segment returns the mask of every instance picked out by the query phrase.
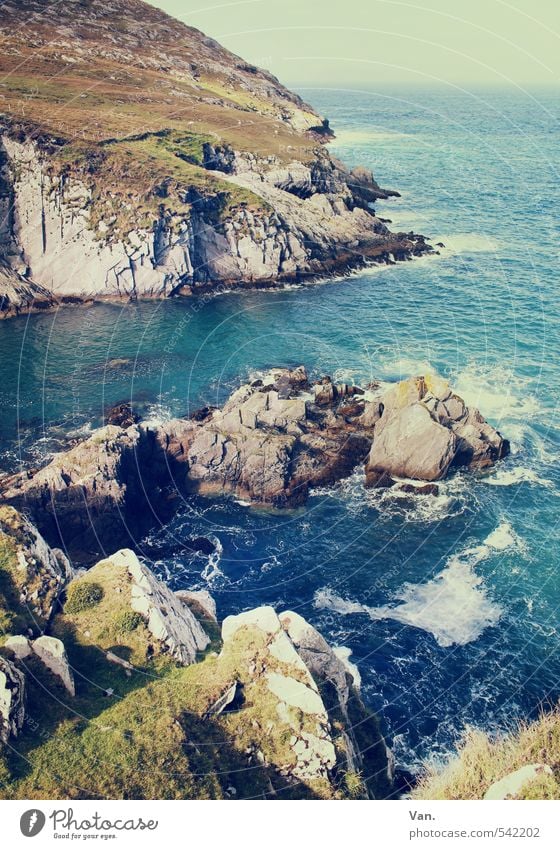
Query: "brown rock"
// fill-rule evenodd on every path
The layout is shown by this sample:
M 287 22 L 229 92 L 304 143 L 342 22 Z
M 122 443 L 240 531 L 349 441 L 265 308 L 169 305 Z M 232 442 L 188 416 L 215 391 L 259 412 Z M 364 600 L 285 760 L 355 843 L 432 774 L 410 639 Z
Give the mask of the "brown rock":
M 416 402 L 390 413 L 384 413 L 380 421 L 376 426 L 373 445 L 368 460 L 368 469 L 387 472 L 391 475 L 430 481 L 438 480 L 444 477 L 455 455 L 457 440 L 454 433 L 434 420 L 428 409 L 418 402 Z
M 478 410 L 469 410 L 461 398 L 453 393 L 447 381 L 436 376 L 410 378 L 391 387 L 382 397 L 380 420 L 375 426 L 373 445 L 366 466 L 367 475 L 384 471 L 395 476 L 431 481 L 442 479 L 451 467 L 485 468 L 509 453 L 509 444 L 481 415 Z
M 127 428 L 139 422 L 139 416 L 134 412 L 130 403 L 128 402 L 121 402 L 108 409 L 105 416 L 105 423 L 109 425 L 115 425 L 120 427 Z

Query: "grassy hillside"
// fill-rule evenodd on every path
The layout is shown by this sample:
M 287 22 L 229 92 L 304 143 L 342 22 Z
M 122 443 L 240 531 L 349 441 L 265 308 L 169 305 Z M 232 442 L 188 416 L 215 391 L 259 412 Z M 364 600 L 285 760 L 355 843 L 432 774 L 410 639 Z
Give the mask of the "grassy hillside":
M 320 117 L 298 97 L 283 87 L 273 76 L 244 62 L 209 38 L 140 0 L 117 0 L 109 5 L 96 0 L 69 0 L 62 4 L 49 0 L 24 0 L 3 3 L 0 31 L 1 112 L 23 126 L 32 126 L 35 132 L 53 135 L 68 142 L 100 142 L 170 129 L 193 139 L 200 135 L 231 144 L 237 149 L 307 158 L 318 141 L 305 131 L 322 123 Z
M 531 723 L 524 723 L 511 733 L 492 740 L 482 732 L 473 729 L 467 732 L 455 758 L 443 770 L 433 769 L 428 771 L 413 794 L 414 798 L 426 800 L 443 799 L 483 799 L 491 785 L 527 765 L 540 764 L 549 766 L 553 774 L 543 773 L 524 785 L 517 798 L 524 799 L 560 799 L 560 709 L 556 710 Z

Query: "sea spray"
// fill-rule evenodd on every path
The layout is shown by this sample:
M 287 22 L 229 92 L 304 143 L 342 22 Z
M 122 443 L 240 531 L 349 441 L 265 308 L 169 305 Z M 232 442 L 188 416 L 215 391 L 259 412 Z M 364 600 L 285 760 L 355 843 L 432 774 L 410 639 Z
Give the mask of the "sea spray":
M 481 578 L 474 572 L 477 564 L 498 552 L 513 548 L 523 550 L 523 542 L 515 532 L 509 522 L 504 521 L 480 544 L 466 549 L 450 557 L 444 569 L 430 581 L 420 584 L 406 584 L 397 592 L 396 597 L 400 603 L 372 607 L 342 598 L 329 588 L 317 591 L 314 598 L 314 607 L 327 609 L 342 615 L 365 613 L 373 620 L 389 619 L 427 631 L 433 635 L 440 646 L 464 645 L 477 639 L 486 628 L 496 625 L 503 613 L 503 608 L 490 598 Z

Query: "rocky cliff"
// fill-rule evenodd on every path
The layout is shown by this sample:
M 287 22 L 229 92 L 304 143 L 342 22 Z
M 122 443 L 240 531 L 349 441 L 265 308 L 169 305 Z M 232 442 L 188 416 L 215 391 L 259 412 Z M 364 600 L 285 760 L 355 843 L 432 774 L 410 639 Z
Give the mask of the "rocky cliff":
M 318 632 L 298 614 L 262 607 L 226 618 L 219 631 L 212 599 L 206 592 L 171 591 L 131 551 L 121 550 L 80 574 L 60 570 L 59 559 L 30 524 L 11 508 L 2 508 L 0 538 L 0 798 L 380 798 L 391 794 L 393 765 L 375 717 L 365 709 L 352 673 Z M 39 604 L 40 618 L 33 618 Z M 54 615 L 44 616 L 46 606 Z
M 52 0 L 26 0 L 2 5 L 0 68 L 5 77 L 0 116 L 0 263 L 6 270 L 0 282 L 0 313 L 11 315 L 38 305 L 98 297 L 115 298 L 160 297 L 204 291 L 222 286 L 267 285 L 345 271 L 369 261 L 392 262 L 431 250 L 421 236 L 390 232 L 373 210 L 374 201 L 397 193 L 382 190 L 367 169 L 350 170 L 330 156 L 324 145 L 332 135 L 327 121 L 269 74 L 244 62 L 199 32 L 136 0 L 117 0 L 109 7 L 98 0 L 71 0 L 61 6 Z

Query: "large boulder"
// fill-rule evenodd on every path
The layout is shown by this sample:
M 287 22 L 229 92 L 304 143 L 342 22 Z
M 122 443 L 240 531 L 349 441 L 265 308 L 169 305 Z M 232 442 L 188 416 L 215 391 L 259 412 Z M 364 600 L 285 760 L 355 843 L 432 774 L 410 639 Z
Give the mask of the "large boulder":
M 495 800 L 516 799 L 521 792 L 526 789 L 528 785 L 547 775 L 553 776 L 553 771 L 549 765 L 536 763 L 538 764 L 528 764 L 509 774 L 503 778 L 491 785 L 484 795 L 484 800 Z
M 381 398 L 383 408 L 380 418 L 375 425 L 373 442 L 366 465 L 367 483 L 372 486 L 386 486 L 393 483 L 391 476 L 410 478 L 426 481 L 436 481 L 445 477 L 451 467 L 485 468 L 508 454 L 509 444 L 482 416 L 479 411 L 467 408 L 463 400 L 452 391 L 447 381 L 436 376 L 408 378 L 391 387 Z
M 367 467 L 370 479 L 374 473 L 386 472 L 391 475 L 428 481 L 435 481 L 444 477 L 456 453 L 457 441 L 454 433 L 433 419 L 428 409 L 419 402 L 416 402 L 392 415 L 383 416 L 376 427 L 373 444 L 368 459 Z
M 75 687 L 73 675 L 66 652 L 64 644 L 60 639 L 50 636 L 43 635 L 37 639 L 32 644 L 33 652 L 51 672 L 55 676 L 60 680 L 62 684 L 71 696 L 75 696 Z

